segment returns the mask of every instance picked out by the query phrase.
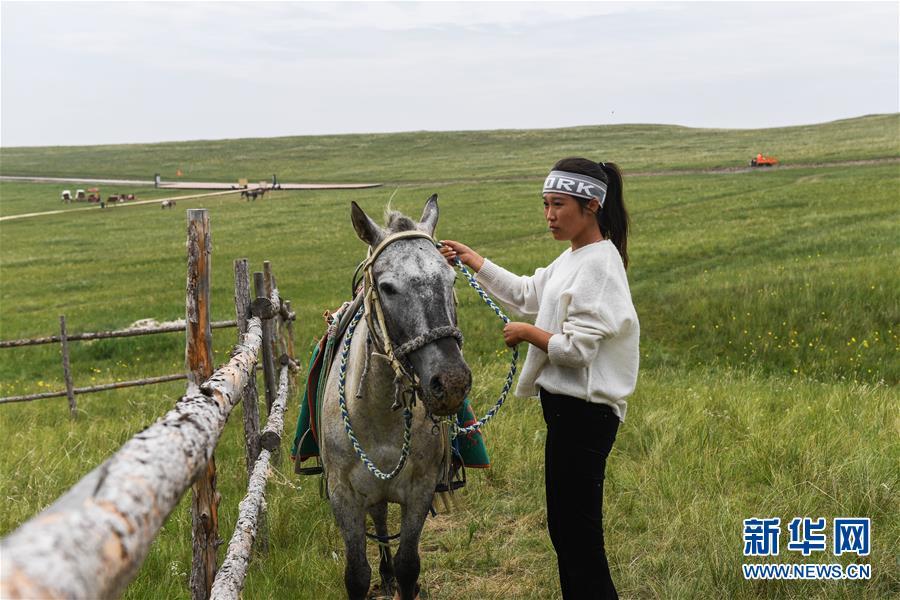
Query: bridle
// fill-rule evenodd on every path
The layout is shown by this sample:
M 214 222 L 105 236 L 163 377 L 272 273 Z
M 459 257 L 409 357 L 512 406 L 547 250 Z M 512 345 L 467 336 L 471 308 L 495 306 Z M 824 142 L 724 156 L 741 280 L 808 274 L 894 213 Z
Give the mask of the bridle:
M 372 272 L 374 262 L 388 244 L 400 239 L 423 238 L 438 246 L 431 236 L 419 231 L 404 231 L 387 237 L 373 250 L 370 246 L 368 257 L 358 268 L 354 276 L 353 289 L 357 289 L 356 281 L 359 270 L 363 269 L 365 274 L 364 305 L 355 312 L 349 324 L 343 341 L 339 367 L 338 390 L 338 403 L 347 435 L 358 457 L 372 474 L 380 480 L 391 480 L 401 472 L 410 453 L 412 422 L 412 406 L 420 389 L 418 378 L 405 359 L 408 354 L 430 342 L 445 337 L 454 337 L 462 347 L 462 333 L 454 326 L 439 327 L 420 335 L 396 348 L 389 338 L 383 312 Z M 369 330 L 369 339 L 375 340 L 388 358 L 395 373 L 395 386 L 399 393 L 394 408 L 404 407 L 404 437 L 398 464 L 389 472 L 381 471 L 367 455 L 353 431 L 346 399 L 346 379 L 348 359 L 353 333 L 365 313 Z M 512 385 L 518 358 L 518 346 L 513 346 L 512 350 L 512 362 L 498 400 L 483 418 L 466 427 L 459 427 L 455 422 L 449 425 L 450 439 L 475 432 L 495 416 L 503 404 Z M 467 279 L 470 285 L 503 322 L 508 323 L 509 319 L 484 291 L 457 257 L 455 263 Z M 406 382 L 411 393 L 400 394 Z M 363 370 L 363 378 L 367 369 L 366 365 Z
M 374 263 L 384 250 L 393 242 L 404 239 L 425 239 L 437 247 L 435 240 L 427 233 L 417 230 L 410 230 L 391 234 L 379 243 L 374 249 L 370 245 L 367 259 L 360 265 L 364 275 L 364 288 L 363 293 L 364 311 L 371 339 L 377 351 L 387 358 L 395 374 L 395 383 L 405 392 L 402 404 L 408 406 L 415 403 L 416 397 L 421 394 L 421 383 L 408 360 L 408 355 L 428 344 L 443 338 L 453 337 L 461 348 L 463 344 L 463 333 L 454 325 L 446 325 L 429 330 L 397 346 L 390 338 L 385 320 L 382 302 L 375 280 L 373 271 Z

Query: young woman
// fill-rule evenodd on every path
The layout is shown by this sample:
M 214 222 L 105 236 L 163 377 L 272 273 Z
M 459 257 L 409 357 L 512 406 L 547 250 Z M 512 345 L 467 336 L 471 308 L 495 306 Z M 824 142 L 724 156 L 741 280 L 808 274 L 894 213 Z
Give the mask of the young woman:
M 613 163 L 598 163 L 582 158 L 566 158 L 555 164 L 543 186 L 544 215 L 553 238 L 571 245 L 546 268 L 538 268 L 532 276 L 516 276 L 461 243 L 444 239 L 441 251 L 450 262 L 456 257 L 477 273 L 477 280 L 487 291 L 512 310 L 522 314 L 536 316 L 535 323 L 509 322 L 502 332 L 507 346 L 525 342 L 531 345 L 516 388 L 517 397 L 539 396 L 547 426 L 545 453 L 545 477 L 548 530 L 557 555 L 562 592 L 565 599 L 617 598 L 605 552 L 602 522 L 603 485 L 606 461 L 636 382 L 639 358 L 639 325 L 626 276 L 628 217 L 624 204 L 621 173 Z

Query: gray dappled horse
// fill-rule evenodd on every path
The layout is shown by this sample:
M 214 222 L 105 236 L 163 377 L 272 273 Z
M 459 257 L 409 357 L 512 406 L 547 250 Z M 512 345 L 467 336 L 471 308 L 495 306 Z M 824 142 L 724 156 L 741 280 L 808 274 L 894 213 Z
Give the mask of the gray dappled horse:
M 417 381 L 416 390 L 419 401 L 413 404 L 409 459 L 397 476 L 389 480 L 377 479 L 363 464 L 348 439 L 338 402 L 339 363 L 344 340 L 339 340 L 335 367 L 331 370 L 324 395 L 321 422 L 321 451 L 330 503 L 345 542 L 346 556 L 345 583 L 350 600 L 366 598 L 372 573 L 366 557 L 366 513 L 372 516 L 376 536 L 387 537 L 387 502 L 401 504 L 401 527 L 399 547 L 392 563 L 390 549 L 382 548 L 380 568 L 382 593 L 392 594 L 396 582 L 401 600 L 413 600 L 417 594 L 417 581 L 420 570 L 418 547 L 420 536 L 443 466 L 446 444 L 429 415 L 444 416 L 456 414 L 471 386 L 471 373 L 461 354 L 453 287 L 456 274 L 436 248 L 432 239 L 439 214 L 436 194 L 427 201 L 419 224 L 396 211 L 389 214 L 386 230 L 374 223 L 356 203 L 352 203 L 352 221 L 359 238 L 370 246 L 371 280 L 379 297 L 391 348 L 407 350 L 400 358 Z M 362 318 L 352 336 L 346 373 L 346 401 L 353 429 L 361 445 L 375 465 L 386 472 L 399 462 L 406 423 L 402 410 L 394 410 L 396 372 L 385 355 L 374 350 L 380 340 L 367 340 L 374 326 Z M 422 231 L 429 237 L 392 237 L 403 231 Z

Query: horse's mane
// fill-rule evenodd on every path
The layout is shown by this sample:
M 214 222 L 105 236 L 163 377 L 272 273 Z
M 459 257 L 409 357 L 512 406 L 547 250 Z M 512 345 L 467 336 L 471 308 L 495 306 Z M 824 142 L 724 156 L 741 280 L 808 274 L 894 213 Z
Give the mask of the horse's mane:
M 417 226 L 415 222 L 407 216 L 396 210 L 391 210 L 389 208 L 385 211 L 386 227 L 390 233 L 395 233 L 403 231 L 412 231 L 417 229 Z

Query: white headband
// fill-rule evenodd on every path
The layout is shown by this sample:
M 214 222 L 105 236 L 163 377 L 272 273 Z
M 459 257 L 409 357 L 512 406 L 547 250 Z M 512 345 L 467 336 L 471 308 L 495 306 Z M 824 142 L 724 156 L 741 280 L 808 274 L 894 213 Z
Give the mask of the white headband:
M 597 198 L 602 209 L 607 191 L 607 185 L 595 178 L 581 174 L 554 170 L 549 173 L 543 185 L 543 194 L 550 193 L 561 193 L 585 199 Z

